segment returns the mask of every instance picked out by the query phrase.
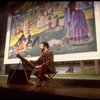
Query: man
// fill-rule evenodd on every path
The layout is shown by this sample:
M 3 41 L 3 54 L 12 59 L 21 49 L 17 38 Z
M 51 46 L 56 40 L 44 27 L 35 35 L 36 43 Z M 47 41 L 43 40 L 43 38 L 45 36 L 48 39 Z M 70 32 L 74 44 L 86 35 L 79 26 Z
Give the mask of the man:
M 46 42 L 42 42 L 40 45 L 41 53 L 40 57 L 35 61 L 29 61 L 33 64 L 36 65 L 34 71 L 33 69 L 33 74 L 38 78 L 38 82 L 34 85 L 39 86 L 41 86 L 43 82 L 47 82 L 49 79 L 44 75 L 50 73 L 54 73 L 55 71 L 55 69 L 53 59 L 54 56 L 52 51 L 49 50 L 49 44 Z

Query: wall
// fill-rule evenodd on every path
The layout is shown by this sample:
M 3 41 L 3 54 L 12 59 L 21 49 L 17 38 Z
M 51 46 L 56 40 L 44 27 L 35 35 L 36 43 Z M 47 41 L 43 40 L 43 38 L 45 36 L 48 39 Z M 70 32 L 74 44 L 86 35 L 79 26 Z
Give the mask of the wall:
M 5 74 L 5 71 L 6 65 L 4 65 L 4 59 L 5 45 L 6 36 L 7 26 L 8 12 L 10 15 L 11 11 L 12 13 L 14 9 L 15 10 L 18 6 L 22 4 L 24 2 L 0 2 L 0 74 Z
M 1 74 L 5 73 L 5 65 L 3 64 L 4 60 L 4 56 L 5 44 L 6 33 L 7 25 L 7 14 L 8 16 L 7 8 L 7 4 L 5 3 L 6 4 L 1 4 L 0 7 L 0 73 L 3 73 Z

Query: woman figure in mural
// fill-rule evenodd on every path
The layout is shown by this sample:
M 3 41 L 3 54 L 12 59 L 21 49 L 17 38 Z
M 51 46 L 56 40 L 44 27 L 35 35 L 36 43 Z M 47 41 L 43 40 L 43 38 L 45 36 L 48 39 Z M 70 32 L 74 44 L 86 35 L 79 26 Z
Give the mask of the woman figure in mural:
M 76 2 L 69 2 L 68 7 L 69 8 L 65 9 L 64 14 L 64 27 L 67 28 L 67 39 L 69 40 L 68 43 L 71 44 L 83 44 L 88 42 L 89 38 L 88 34 L 89 30 L 88 31 L 88 26 L 84 12 L 81 10 L 76 10 Z
M 54 16 L 55 20 L 55 25 L 56 23 L 55 27 L 58 27 L 59 25 L 59 19 L 58 15 L 56 15 Z
M 32 47 L 31 46 L 32 42 L 32 38 L 29 27 L 27 30 L 27 34 L 28 34 L 26 46 Z
M 23 41 L 19 43 L 17 49 L 16 47 L 16 52 L 25 51 L 26 49 L 26 41 L 25 40 L 21 40 Z
M 49 16 L 48 19 L 48 29 L 52 29 L 52 25 L 51 16 Z
M 37 22 L 37 26 L 39 29 L 44 27 L 45 26 L 45 22 L 46 10 L 44 8 L 45 5 L 41 4 L 41 6 L 39 8 L 39 13 Z

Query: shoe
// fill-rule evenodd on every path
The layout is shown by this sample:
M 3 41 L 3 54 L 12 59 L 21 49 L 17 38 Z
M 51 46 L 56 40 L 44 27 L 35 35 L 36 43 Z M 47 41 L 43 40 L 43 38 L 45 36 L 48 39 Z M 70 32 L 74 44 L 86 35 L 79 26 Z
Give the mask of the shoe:
M 34 85 L 36 83 L 32 80 L 28 80 L 28 85 Z
M 39 79 L 35 84 L 34 86 L 37 87 L 41 87 L 41 81 Z
M 48 82 L 49 84 L 49 79 L 47 78 L 41 81 L 39 79 L 34 86 L 37 87 L 41 87 L 47 85 Z

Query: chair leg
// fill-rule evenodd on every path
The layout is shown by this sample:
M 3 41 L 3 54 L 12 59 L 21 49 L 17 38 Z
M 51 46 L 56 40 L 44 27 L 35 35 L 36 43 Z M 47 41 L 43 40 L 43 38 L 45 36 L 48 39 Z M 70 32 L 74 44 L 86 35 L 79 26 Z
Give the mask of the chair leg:
M 48 84 L 51 79 L 55 76 L 57 72 L 54 73 L 50 74 L 52 73 L 48 74 L 48 80 L 44 81 L 42 84 L 42 86 L 44 86 Z
M 45 86 L 46 85 L 49 83 L 50 79 L 48 79 L 48 80 L 43 82 L 41 85 L 41 86 Z

